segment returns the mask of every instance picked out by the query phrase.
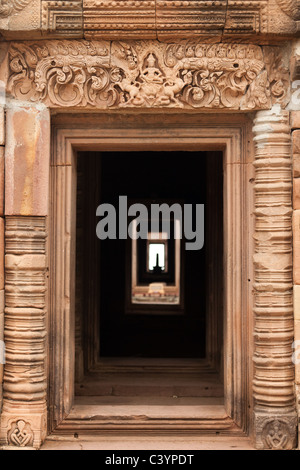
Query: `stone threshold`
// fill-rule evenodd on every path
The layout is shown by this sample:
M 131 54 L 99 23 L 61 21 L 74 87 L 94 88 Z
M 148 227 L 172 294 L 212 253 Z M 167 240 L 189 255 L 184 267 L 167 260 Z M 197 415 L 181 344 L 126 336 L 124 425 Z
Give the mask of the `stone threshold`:
M 113 450 L 119 451 L 138 450 L 160 450 L 181 451 L 190 450 L 194 451 L 203 450 L 255 450 L 251 440 L 247 437 L 209 436 L 159 436 L 155 435 L 151 436 L 126 436 L 128 437 L 112 436 L 86 436 L 79 438 L 72 438 L 69 436 L 61 436 L 53 435 L 48 437 L 41 450 Z

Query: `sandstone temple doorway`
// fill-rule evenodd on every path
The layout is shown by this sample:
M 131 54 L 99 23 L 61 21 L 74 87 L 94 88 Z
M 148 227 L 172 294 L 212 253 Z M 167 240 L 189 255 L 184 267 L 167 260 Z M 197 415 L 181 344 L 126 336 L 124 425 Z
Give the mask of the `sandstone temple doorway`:
M 247 382 L 249 370 L 247 366 L 248 338 L 246 299 L 249 287 L 246 263 L 242 261 L 248 249 L 247 238 L 243 238 L 247 219 L 243 215 L 247 208 L 245 188 L 249 166 L 240 164 L 248 155 L 245 140 L 248 130 L 248 120 L 233 116 L 230 126 L 226 127 L 221 116 L 202 120 L 200 116 L 179 116 L 163 119 L 161 124 L 150 115 L 138 125 L 132 115 L 121 118 L 97 116 L 91 127 L 88 120 L 74 121 L 69 117 L 58 116 L 53 119 L 53 163 L 51 167 L 51 232 L 50 236 L 51 272 L 57 272 L 55 284 L 51 283 L 51 351 L 64 350 L 64 355 L 53 354 L 50 384 L 50 400 L 62 405 L 49 410 L 49 429 L 59 433 L 98 431 L 121 432 L 126 429 L 148 431 L 187 430 L 204 433 L 211 431 L 242 434 L 247 430 L 247 417 L 251 406 Z M 175 336 L 159 343 L 159 335 L 141 353 L 141 344 L 134 334 L 126 345 L 114 340 L 103 309 L 113 300 L 107 311 L 111 316 L 117 298 L 110 293 L 117 267 L 113 261 L 113 276 L 109 278 L 111 256 L 122 260 L 118 265 L 123 274 L 119 289 L 131 294 L 134 299 L 144 288 L 135 276 L 125 274 L 140 246 L 124 245 L 123 250 L 103 248 L 105 240 L 100 242 L 95 235 L 97 223 L 96 209 L 99 202 L 110 202 L 127 192 L 129 205 L 139 197 L 146 201 L 154 197 L 181 201 L 185 192 L 210 207 L 205 216 L 205 250 L 199 250 L 197 263 L 205 272 L 209 294 L 194 301 L 198 330 L 177 348 L 179 328 L 174 328 Z M 123 330 L 130 334 L 133 318 L 139 322 L 134 332 L 140 332 L 146 317 L 148 321 L 144 340 L 153 320 L 154 329 L 163 329 L 173 316 L 174 323 L 184 317 L 183 304 L 170 305 L 168 314 L 160 309 L 153 315 L 141 310 L 140 304 L 131 305 L 125 295 L 124 311 L 111 325 L 118 330 L 119 339 Z M 135 192 L 137 185 L 124 185 L 135 162 L 146 156 L 150 162 L 155 152 L 163 173 L 173 171 L 174 183 L 163 186 L 167 192 L 156 196 L 151 193 L 152 179 L 158 178 L 156 172 L 140 187 L 141 193 Z M 165 291 L 176 299 L 176 289 L 167 283 Z M 185 172 L 192 184 L 181 187 Z M 200 286 L 203 274 L 198 274 L 193 290 Z M 181 266 L 194 262 L 181 255 Z M 180 299 L 186 301 L 186 285 L 180 292 Z M 105 346 L 101 334 L 111 338 L 110 344 Z M 234 345 L 237 341 L 242 345 L 238 357 Z M 195 271 L 190 267 L 191 273 L 183 273 L 183 279 Z M 189 170 L 186 160 L 190 160 L 193 171 Z M 231 184 L 234 172 L 236 185 Z M 245 251 L 240 250 L 242 239 Z M 175 245 L 175 258 L 179 253 Z M 223 122 L 220 130 L 218 121 Z
M 1 288 L 0 340 L 5 342 L 5 364 L 0 364 L 0 443 L 10 447 L 40 448 L 46 438 L 99 434 L 221 434 L 251 437 L 256 448 L 295 449 L 298 440 L 300 375 L 298 357 L 300 286 L 299 249 L 299 40 L 299 3 L 282 0 L 247 2 L 218 2 L 199 14 L 192 5 L 170 5 L 158 2 L 147 5 L 147 24 L 142 24 L 136 13 L 136 5 L 125 5 L 125 20 L 120 22 L 120 8 L 109 10 L 91 0 L 80 2 L 23 1 L 18 7 L 8 0 L 0 11 L 1 34 L 0 179 L 2 186 L 0 229 L 2 252 L 0 271 Z M 219 214 L 222 203 L 223 223 L 216 216 L 206 219 L 206 245 L 197 262 L 197 276 L 180 243 L 169 243 L 164 230 L 157 229 L 159 243 L 152 238 L 114 247 L 95 241 L 96 204 L 120 196 L 115 177 L 103 195 L 108 168 L 102 164 L 109 153 L 134 157 L 142 152 L 161 154 L 161 159 L 177 154 L 222 155 L 222 186 L 209 178 L 219 170 L 206 165 L 206 187 L 201 186 Z M 141 196 L 146 205 L 155 197 L 163 201 L 171 197 L 184 205 L 180 191 L 155 195 L 143 184 L 142 194 L 130 193 L 136 184 L 123 188 L 133 203 Z M 133 160 L 123 171 L 125 182 L 138 167 Z M 168 164 L 150 178 L 156 182 L 160 172 L 171 171 Z M 81 161 L 86 160 L 87 168 L 80 171 Z M 180 172 L 184 175 L 184 165 L 179 161 Z

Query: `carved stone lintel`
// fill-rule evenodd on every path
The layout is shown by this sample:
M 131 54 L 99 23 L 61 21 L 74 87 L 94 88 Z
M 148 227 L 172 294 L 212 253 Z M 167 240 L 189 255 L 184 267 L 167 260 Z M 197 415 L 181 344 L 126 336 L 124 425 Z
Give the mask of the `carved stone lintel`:
M 230 44 L 205 44 L 195 41 L 184 41 L 180 43 L 162 43 L 157 41 L 129 42 L 52 41 L 37 43 L 12 43 L 10 51 L 10 68 L 9 93 L 18 99 L 44 102 L 48 107 L 86 107 L 102 109 L 125 108 L 174 108 L 199 109 L 203 108 L 240 110 L 269 109 L 272 103 L 283 100 L 288 84 L 279 65 L 275 47 L 272 51 L 269 61 L 265 63 L 263 49 L 254 45 Z
M 256 412 L 254 420 L 255 435 L 256 449 L 288 450 L 295 449 L 297 442 L 297 424 L 298 420 L 296 412 L 282 415 L 281 414 L 269 416 L 266 414 Z

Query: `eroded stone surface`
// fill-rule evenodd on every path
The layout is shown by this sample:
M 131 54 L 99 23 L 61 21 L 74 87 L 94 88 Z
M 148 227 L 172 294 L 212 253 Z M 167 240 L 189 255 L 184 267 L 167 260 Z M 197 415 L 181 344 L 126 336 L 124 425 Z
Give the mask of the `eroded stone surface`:
M 4 147 L 0 147 L 0 216 L 3 216 L 4 214 L 4 192 L 5 188 L 4 173 L 5 162 L 4 153 Z
M 0 28 L 1 32 L 6 38 L 11 39 L 18 37 L 26 39 L 30 38 L 41 37 L 41 0 L 6 0 L 0 4 Z
M 0 103 L 0 146 L 3 146 L 5 143 L 5 109 L 3 105 L 1 107 L 1 101 Z
M 300 209 L 300 178 L 294 178 L 293 181 L 293 208 L 296 210 Z M 296 160 L 297 162 L 297 159 Z
M 5 154 L 5 170 L 6 174 L 5 193 L 5 211 L 6 215 L 46 215 L 48 212 L 48 190 L 50 151 L 50 124 L 49 111 L 44 108 L 25 107 L 13 106 L 7 110 L 7 140 Z
M 300 210 L 296 210 L 294 211 L 293 212 L 293 266 L 294 280 L 294 284 L 300 285 Z
M 294 285 L 293 289 L 294 293 L 294 320 L 296 321 L 300 321 L 300 285 Z M 298 338 L 299 340 L 300 338 L 300 337 Z

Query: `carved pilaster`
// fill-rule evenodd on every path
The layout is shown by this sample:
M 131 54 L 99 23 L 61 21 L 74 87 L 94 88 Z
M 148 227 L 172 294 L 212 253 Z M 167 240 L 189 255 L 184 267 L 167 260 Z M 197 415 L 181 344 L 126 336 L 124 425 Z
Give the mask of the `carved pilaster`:
M 254 379 L 253 388 L 255 409 L 254 428 L 257 448 L 278 448 L 289 449 L 295 447 L 297 418 L 295 408 L 294 383 L 294 366 L 292 360 L 293 324 L 292 269 L 292 240 L 291 171 L 291 149 L 289 119 L 289 114 L 276 106 L 270 111 L 261 111 L 257 113 L 254 128 L 256 150 L 255 161 L 255 212 L 256 220 L 254 266 L 255 271 L 254 292 L 254 313 L 255 317 L 254 334 Z
M 6 294 L 5 325 L 6 361 L 4 372 L 3 407 L 0 436 L 1 444 L 22 447 L 39 447 L 46 436 L 46 394 L 45 345 L 46 337 L 45 304 L 46 255 L 45 248 L 46 234 L 45 217 L 30 217 L 8 216 L 6 220 L 6 248 L 5 263 L 6 275 L 5 290 Z

